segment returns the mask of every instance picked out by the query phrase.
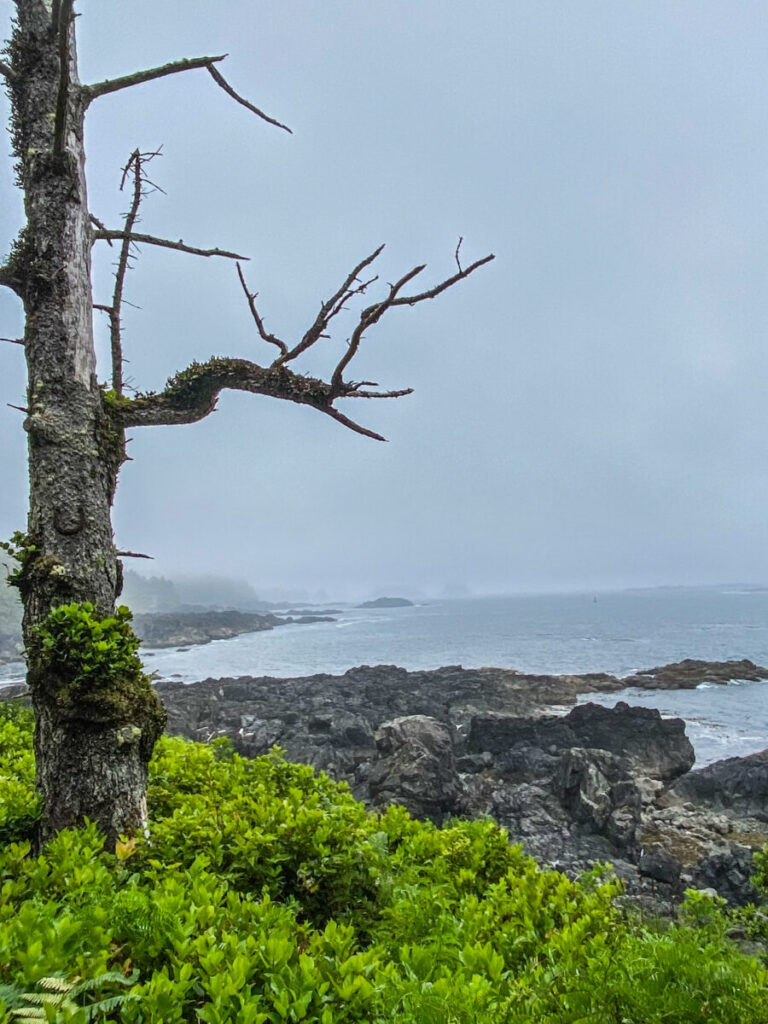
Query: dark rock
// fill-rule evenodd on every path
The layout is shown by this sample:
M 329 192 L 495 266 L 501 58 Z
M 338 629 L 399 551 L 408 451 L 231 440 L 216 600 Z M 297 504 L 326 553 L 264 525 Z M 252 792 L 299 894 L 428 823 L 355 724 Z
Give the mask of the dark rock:
M 672 779 L 689 770 L 696 760 L 693 748 L 685 734 L 684 722 L 679 719 L 663 719 L 657 710 L 627 705 L 621 701 L 613 709 L 594 704 L 579 705 L 566 716 L 537 715 L 524 717 L 495 714 L 478 715 L 472 719 L 466 744 L 468 753 L 487 750 L 498 755 L 519 744 L 539 747 L 549 752 L 560 752 L 575 747 L 597 748 L 628 758 L 641 765 L 647 775 L 662 779 Z
M 703 683 L 711 683 L 726 684 L 733 680 L 743 680 L 756 681 L 768 679 L 768 670 L 746 659 L 717 662 L 711 662 L 693 659 L 686 659 L 682 661 L 646 670 L 621 680 L 624 686 L 651 689 L 692 689 Z
M 751 883 L 753 850 L 748 847 L 734 844 L 727 849 L 717 852 L 699 862 L 694 873 L 694 884 L 699 888 L 711 887 L 733 906 L 744 906 L 750 903 L 760 903 L 760 895 Z
M 768 822 L 768 748 L 758 753 L 743 757 L 725 759 L 688 773 L 678 780 L 669 790 L 669 797 L 682 801 L 691 801 L 700 805 Z
M 642 875 L 670 885 L 677 886 L 680 881 L 682 866 L 678 860 L 661 850 L 651 850 L 640 855 L 637 862 L 638 869 Z
M 305 614 L 295 618 L 279 617 L 271 613 L 257 613 L 232 610 L 206 610 L 196 611 L 183 610 L 167 613 L 144 613 L 134 616 L 134 627 L 144 646 L 158 648 L 176 647 L 181 651 L 187 651 L 189 646 L 206 644 L 214 640 L 230 639 L 243 634 L 268 630 L 287 624 L 304 624 L 336 621 L 332 617 L 325 615 Z
M 419 715 L 395 719 L 382 725 L 375 734 L 378 758 L 371 771 L 368 782 L 370 798 L 375 807 L 393 803 L 400 804 L 416 817 L 429 819 L 440 824 L 447 815 L 455 813 L 461 788 L 455 761 L 451 732 L 444 724 L 430 717 Z
M 624 761 L 607 751 L 573 748 L 562 754 L 553 782 L 555 792 L 572 819 L 599 834 L 605 834 L 626 854 L 633 850 L 637 824 L 640 820 L 642 804 L 641 795 Z
M 283 621 L 271 614 L 260 614 L 235 611 L 203 611 L 199 612 L 181 612 L 154 614 L 139 614 L 134 617 L 134 630 L 145 646 L 154 648 L 177 647 L 185 648 L 191 645 L 205 644 L 214 640 L 227 639 L 246 633 L 272 629 Z
M 364 602 L 356 607 L 370 609 L 382 608 L 413 607 L 413 602 L 403 598 L 393 597 L 381 597 L 376 599 Z
M 559 761 L 559 755 L 545 750 L 539 747 L 521 743 L 516 745 L 511 749 L 494 756 L 488 752 L 484 754 L 491 758 L 494 766 L 494 774 L 507 783 L 531 782 L 553 776 Z

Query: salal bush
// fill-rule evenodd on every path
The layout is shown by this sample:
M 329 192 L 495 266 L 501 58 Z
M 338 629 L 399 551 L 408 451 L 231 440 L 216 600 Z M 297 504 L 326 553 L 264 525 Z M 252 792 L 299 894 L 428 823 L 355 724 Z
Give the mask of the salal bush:
M 353 799 L 347 788 L 275 754 L 255 760 L 239 758 L 225 741 L 207 746 L 164 737 L 150 766 L 150 838 L 123 839 L 110 854 L 93 824 L 61 833 L 36 856 L 31 849 L 37 808 L 29 717 L 6 708 L 0 712 L 0 1024 L 29 1020 L 234 1024 L 385 1024 L 613 1024 L 766 1024 L 768 971 L 728 942 L 726 914 L 714 904 L 667 928 L 627 918 L 614 902 L 620 886 L 603 870 L 574 882 L 555 872 L 539 870 L 492 821 L 454 822 L 441 829 L 414 821 L 399 807 L 373 816 Z

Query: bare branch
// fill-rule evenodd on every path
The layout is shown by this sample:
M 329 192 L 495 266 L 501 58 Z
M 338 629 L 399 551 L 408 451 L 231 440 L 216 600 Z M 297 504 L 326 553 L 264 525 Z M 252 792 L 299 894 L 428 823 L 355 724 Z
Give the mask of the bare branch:
M 59 157 L 64 154 L 66 139 L 70 84 L 70 26 L 73 16 L 73 0 L 61 0 L 58 11 L 57 31 L 58 35 L 59 81 L 55 117 L 53 150 L 54 156 Z
M 379 441 L 386 442 L 387 439 L 381 435 L 369 429 L 364 427 L 343 414 L 338 410 L 330 406 L 326 411 L 329 416 L 338 422 L 355 432 Z
M 178 60 L 161 66 L 113 79 L 109 79 L 104 81 L 83 87 L 83 94 L 86 105 L 96 98 L 110 93 L 174 74 L 201 68 L 209 68 L 214 64 L 224 60 L 227 54 L 215 56 L 208 56 Z
M 425 269 L 425 265 L 421 265 L 412 269 L 391 287 L 388 297 L 381 302 L 368 307 L 361 313 L 359 322 L 349 340 L 347 350 L 340 360 L 335 369 L 331 381 L 332 387 L 340 393 L 343 386 L 343 372 L 356 354 L 365 331 L 379 320 L 386 310 L 393 305 L 400 290 L 410 281 Z
M 92 224 L 93 224 L 99 229 L 105 231 L 107 230 L 105 224 L 100 220 L 93 214 L 89 212 L 89 218 Z M 107 243 L 112 246 L 111 240 Z
M 25 407 L 18 406 L 11 403 L 5 403 L 8 407 L 20 412 L 24 413 L 25 415 L 29 415 L 29 408 Z
M 480 267 L 494 260 L 495 254 L 491 254 L 479 260 L 427 291 L 415 295 L 396 298 L 391 304 L 393 306 L 408 305 L 412 306 L 418 303 L 435 297 L 461 280 L 467 277 Z
M 401 398 L 413 393 L 414 389 L 410 388 L 386 391 L 375 391 L 361 390 L 364 383 L 369 383 L 373 386 L 379 386 L 372 382 L 363 382 L 356 384 L 353 382 L 346 382 L 343 397 L 348 398 L 380 399 Z
M 0 61 L 0 75 L 3 75 L 9 82 L 13 82 L 17 79 L 17 75 L 10 66 L 5 61 Z
M 23 338 L 14 338 L 0 337 L 0 341 L 22 346 L 26 345 Z
M 383 244 L 358 264 L 350 273 L 342 285 L 331 298 L 322 304 L 319 312 L 314 322 L 297 345 L 277 360 L 276 365 L 287 362 L 294 359 L 314 344 L 323 334 L 327 329 L 332 319 L 345 308 L 346 303 L 355 295 L 363 293 L 369 285 L 376 281 L 376 277 L 364 282 L 354 283 L 359 281 L 359 274 L 374 262 L 383 250 Z
M 385 298 L 363 310 L 345 352 L 328 381 L 295 373 L 286 364 L 321 338 L 330 320 L 341 311 L 351 297 L 364 291 L 371 281 L 360 281 L 359 273 L 381 253 L 381 247 L 358 264 L 333 296 L 323 304 L 315 320 L 300 342 L 290 351 L 280 339 L 266 331 L 255 304 L 256 297 L 248 289 L 242 267 L 238 266 L 238 274 L 261 338 L 278 347 L 281 353 L 271 366 L 265 367 L 248 360 L 214 357 L 204 363 L 195 363 L 169 380 L 161 393 L 139 394 L 131 400 L 124 399 L 112 412 L 122 427 L 183 424 L 199 421 L 214 411 L 220 392 L 230 390 L 268 396 L 312 407 L 357 433 L 378 440 L 385 440 L 381 435 L 349 418 L 334 406 L 338 399 L 400 398 L 413 392 L 410 388 L 385 391 L 370 390 L 379 386 L 369 379 L 357 382 L 344 380 L 344 372 L 357 352 L 365 331 L 379 320 L 388 309 L 400 304 L 413 304 L 438 294 L 495 257 L 490 255 L 426 291 L 413 296 L 401 296 L 402 289 L 425 269 L 424 265 L 416 266 L 391 285 Z
M 129 551 L 116 550 L 116 555 L 120 557 L 129 557 L 143 559 L 154 560 L 154 556 L 151 556 L 147 554 Z
M 284 124 L 276 120 L 265 113 L 236 92 L 216 68 L 210 62 L 206 67 L 214 80 L 229 96 L 266 122 L 272 125 L 280 128 L 292 134 L 292 130 Z
M 288 347 L 283 341 L 272 334 L 266 331 L 261 317 L 255 304 L 256 294 L 249 291 L 240 262 L 238 260 L 237 265 L 237 269 L 240 282 L 247 299 L 251 313 L 261 338 L 268 343 L 276 345 L 280 350 L 283 356 L 287 355 L 288 351 Z
M 123 239 L 115 277 L 115 284 L 111 308 L 109 309 L 112 370 L 112 383 L 115 393 L 120 397 L 123 393 L 123 361 L 120 319 L 125 278 L 131 252 L 131 234 L 135 225 L 142 197 L 142 155 L 137 148 L 132 154 L 123 172 L 121 191 L 132 168 L 134 176 L 134 184 L 132 200 L 125 219 Z
M 454 255 L 458 270 L 461 272 L 462 268 L 459 255 L 461 246 L 463 242 L 463 236 L 460 236 L 458 240 L 457 246 Z
M 217 248 L 209 249 L 198 248 L 185 244 L 183 240 L 173 241 L 146 234 L 131 232 L 127 233 L 123 230 L 104 230 L 98 229 L 92 236 L 94 241 L 103 240 L 127 239 L 131 243 L 142 243 L 154 245 L 160 247 L 207 257 L 220 257 L 244 261 L 248 261 L 249 257 L 233 252 Z

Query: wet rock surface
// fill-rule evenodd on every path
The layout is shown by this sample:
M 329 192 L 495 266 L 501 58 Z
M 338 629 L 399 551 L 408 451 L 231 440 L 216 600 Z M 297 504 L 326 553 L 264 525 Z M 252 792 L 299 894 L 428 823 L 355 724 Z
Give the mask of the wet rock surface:
M 683 661 L 646 670 L 623 679 L 624 686 L 651 689 L 691 689 L 703 684 L 725 684 L 734 680 L 760 681 L 768 678 L 768 670 L 747 659 L 718 662 L 710 662 L 693 659 L 684 659 Z
M 451 667 L 412 673 L 395 666 L 356 667 L 339 676 L 321 674 L 297 679 L 240 677 L 185 684 L 162 680 L 155 685 L 169 712 L 169 732 L 201 741 L 227 735 L 240 753 L 256 757 L 278 744 L 289 759 L 307 763 L 349 783 L 355 795 L 376 808 L 391 802 L 403 804 L 415 815 L 441 822 L 453 815 L 491 815 L 539 861 L 573 874 L 607 860 L 625 881 L 631 899 L 659 913 L 671 909 L 686 887 L 711 888 L 736 905 L 756 898 L 749 880 L 752 851 L 768 842 L 768 750 L 745 758 L 732 758 L 693 772 L 694 754 L 681 719 L 663 719 L 657 711 L 620 702 L 613 709 L 589 703 L 572 707 L 580 693 L 621 690 L 623 681 L 608 675 L 558 676 L 526 675 L 509 669 Z M 700 677 L 708 672 L 740 678 L 751 663 L 730 662 L 704 668 L 706 663 L 682 663 L 638 675 L 654 689 L 658 679 Z M 23 692 L 23 687 L 0 690 L 0 698 Z

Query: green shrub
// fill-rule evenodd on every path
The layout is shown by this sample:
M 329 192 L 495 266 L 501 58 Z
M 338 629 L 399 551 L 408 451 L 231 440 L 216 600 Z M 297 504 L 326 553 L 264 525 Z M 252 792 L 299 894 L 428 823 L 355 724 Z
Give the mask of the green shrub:
M 354 800 L 346 787 L 273 754 L 253 761 L 238 757 L 225 743 L 206 746 L 164 737 L 150 766 L 150 839 L 125 839 L 109 854 L 95 826 L 62 832 L 34 857 L 28 844 L 0 831 L 0 1024 L 17 1021 L 22 995 L 64 994 L 60 1006 L 47 1006 L 51 1021 L 101 1020 L 131 1024 L 198 1022 L 222 1024 L 588 1024 L 765 1024 L 768 971 L 741 952 L 726 937 L 729 922 L 716 902 L 693 897 L 680 924 L 665 928 L 629 919 L 615 906 L 618 882 L 599 870 L 577 882 L 535 867 L 492 821 L 454 822 L 442 829 L 414 821 L 399 807 L 373 816 Z M 23 713 L 0 707 L 0 824 L 36 810 L 29 724 Z
M 0 845 L 31 838 L 39 815 L 39 800 L 33 789 L 34 779 L 34 761 L 30 740 L 33 722 L 31 710 L 17 701 L 0 705 Z

